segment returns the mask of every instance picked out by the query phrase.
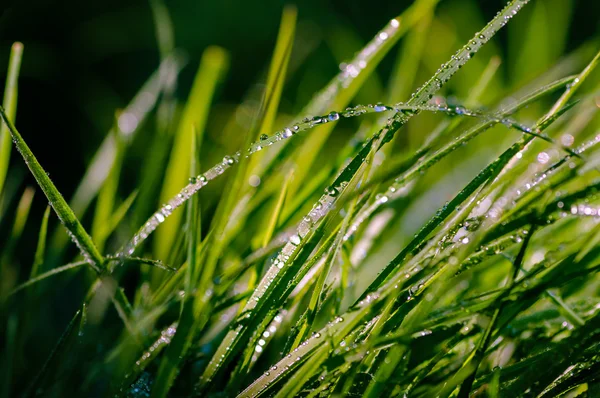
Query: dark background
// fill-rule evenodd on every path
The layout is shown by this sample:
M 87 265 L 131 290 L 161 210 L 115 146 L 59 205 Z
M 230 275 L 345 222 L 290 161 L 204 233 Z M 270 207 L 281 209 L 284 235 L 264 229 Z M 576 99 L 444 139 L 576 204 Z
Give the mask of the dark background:
M 113 122 L 116 109 L 125 105 L 159 64 L 159 54 L 149 2 L 141 0 L 125 1 L 116 0 L 92 1 L 13 0 L 0 2 L 0 76 L 5 76 L 11 43 L 21 41 L 25 46 L 20 82 L 17 126 L 63 194 L 70 197 L 82 175 L 87 163 Z M 277 34 L 282 9 L 286 2 L 273 0 L 261 1 L 224 0 L 216 1 L 179 0 L 166 3 L 174 25 L 176 46 L 187 53 L 189 61 L 180 78 L 176 95 L 182 99 L 186 97 L 202 52 L 208 46 L 214 44 L 227 48 L 231 55 L 231 67 L 217 99 L 223 103 L 239 103 L 248 89 L 260 79 L 270 60 Z M 412 2 L 406 1 L 375 1 L 353 0 L 335 1 L 309 0 L 299 2 L 297 34 L 314 39 L 315 47 L 305 64 L 320 75 L 304 90 L 308 92 L 318 89 L 336 73 L 338 63 L 326 45 L 327 34 L 335 26 L 349 27 L 364 44 L 392 17 L 399 14 Z M 572 49 L 598 31 L 600 17 L 598 0 L 572 0 L 573 14 L 566 49 Z M 483 21 L 489 20 L 506 2 L 498 0 L 482 0 L 478 2 Z M 297 99 L 298 93 L 296 87 L 301 76 L 292 75 L 281 106 L 285 109 L 286 96 Z M 443 0 L 437 8 L 441 12 L 470 0 Z M 496 39 L 502 51 L 507 45 L 507 32 L 501 32 Z M 385 60 L 381 67 L 384 73 L 390 69 L 391 61 Z M 11 156 L 11 166 L 23 161 L 18 156 Z M 10 172 L 17 172 L 17 166 L 9 168 Z

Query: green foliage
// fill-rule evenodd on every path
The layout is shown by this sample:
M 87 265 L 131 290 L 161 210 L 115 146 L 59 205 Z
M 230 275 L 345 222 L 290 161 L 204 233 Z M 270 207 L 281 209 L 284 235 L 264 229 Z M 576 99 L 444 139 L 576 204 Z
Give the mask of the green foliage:
M 180 103 L 173 89 L 183 62 L 174 48 L 176 38 L 166 3 L 151 0 L 161 64 L 128 107 L 121 112 L 89 166 L 69 206 L 14 125 L 21 45 L 14 45 L 9 67 L 0 134 L 0 200 L 6 204 L 0 217 L 7 239 L 1 250 L 2 396 L 256 396 L 402 396 L 406 397 L 531 396 L 595 396 L 598 391 L 600 320 L 599 139 L 600 58 L 595 37 L 574 53 L 564 54 L 571 4 L 535 0 L 511 0 L 486 26 L 474 26 L 470 2 L 438 7 L 437 0 L 418 0 L 380 30 L 308 104 L 289 107 L 286 82 L 299 63 L 297 10 L 284 8 L 279 33 L 258 99 L 252 94 L 238 105 L 219 106 L 218 84 L 225 78 L 230 56 L 221 47 L 206 48 L 187 100 Z M 11 138 L 50 205 L 31 234 L 25 228 L 36 204 L 33 187 L 22 188 L 6 177 Z M 123 173 L 138 144 L 133 135 L 142 128 L 155 130 L 138 173 L 139 187 L 126 186 Z M 485 45 L 515 17 L 516 26 L 509 31 L 509 58 L 501 66 L 499 48 Z M 60 231 L 48 238 L 52 208 L 80 252 L 74 257 Z M 449 48 L 435 44 L 440 31 L 459 38 L 468 27 L 473 38 Z M 388 77 L 378 69 L 399 41 L 402 47 Z M 344 53 L 344 28 L 335 28 L 332 53 Z M 31 260 L 16 249 L 33 240 Z M 499 72 L 503 67 L 515 77 L 506 81 Z M 448 61 L 430 69 L 441 53 Z

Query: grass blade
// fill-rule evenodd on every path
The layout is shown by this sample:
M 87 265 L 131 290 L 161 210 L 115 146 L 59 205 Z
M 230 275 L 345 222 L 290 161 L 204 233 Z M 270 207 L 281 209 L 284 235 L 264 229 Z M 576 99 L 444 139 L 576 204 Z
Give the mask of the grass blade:
M 45 194 L 54 210 L 85 258 L 88 263 L 98 272 L 104 270 L 104 265 L 102 256 L 95 246 L 91 238 L 79 221 L 60 193 L 56 188 L 25 142 L 8 117 L 4 109 L 0 107 L 0 116 L 7 127 L 17 148 L 23 157 L 28 167 Z
M 196 130 L 198 147 L 201 147 L 210 107 L 218 85 L 222 79 L 228 67 L 228 54 L 221 47 L 209 47 L 204 52 L 187 102 L 178 126 L 166 171 L 160 198 L 161 203 L 165 203 L 179 192 L 180 187 L 186 185 L 189 174 L 190 157 L 189 150 L 193 132 Z M 166 258 L 172 246 L 175 233 L 179 227 L 182 215 L 176 211 L 158 233 L 155 253 L 157 258 Z
M 23 51 L 23 47 L 22 43 L 17 42 L 11 47 L 11 51 L 5 89 L 3 102 L 3 106 L 6 110 L 7 117 L 14 122 L 16 117 L 18 88 L 18 81 Z M 6 125 L 0 126 L 0 193 L 2 193 L 8 169 L 11 150 L 11 136 Z

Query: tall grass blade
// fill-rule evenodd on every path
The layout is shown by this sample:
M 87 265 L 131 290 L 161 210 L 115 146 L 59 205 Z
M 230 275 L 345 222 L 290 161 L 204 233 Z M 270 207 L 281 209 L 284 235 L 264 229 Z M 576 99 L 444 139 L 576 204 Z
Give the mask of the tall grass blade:
M 11 51 L 3 101 L 3 106 L 6 110 L 7 116 L 11 121 L 15 121 L 17 107 L 18 85 L 18 81 L 23 51 L 23 44 L 16 41 L 11 48 Z M 11 149 L 11 136 L 7 127 L 3 124 L 0 128 L 0 193 L 3 193 L 3 191 L 9 164 Z
M 176 132 L 160 196 L 161 203 L 165 203 L 179 192 L 180 187 L 186 185 L 189 175 L 190 156 L 189 152 L 193 131 L 197 131 L 198 148 L 202 145 L 204 135 L 210 107 L 218 85 L 224 76 L 228 67 L 228 53 L 219 47 L 209 47 L 204 51 L 191 91 Z M 179 228 L 182 215 L 176 211 L 165 224 L 158 233 L 156 244 L 156 256 L 164 260 L 171 249 L 176 232 Z
M 56 188 L 25 142 L 8 117 L 4 109 L 0 107 L 0 116 L 7 127 L 17 148 L 23 157 L 28 167 L 45 194 L 54 210 L 65 227 L 74 242 L 75 242 L 88 263 L 98 272 L 102 271 L 105 268 L 102 256 L 94 244 L 91 238 L 79 221 L 60 193 Z

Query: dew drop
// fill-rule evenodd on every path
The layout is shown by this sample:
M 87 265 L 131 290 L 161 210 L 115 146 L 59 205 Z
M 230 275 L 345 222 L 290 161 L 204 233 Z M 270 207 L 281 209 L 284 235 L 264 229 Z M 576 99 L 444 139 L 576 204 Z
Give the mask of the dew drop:
M 301 240 L 299 236 L 295 234 L 290 237 L 290 242 L 295 245 L 298 246 L 301 242 Z

